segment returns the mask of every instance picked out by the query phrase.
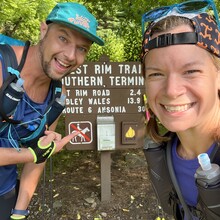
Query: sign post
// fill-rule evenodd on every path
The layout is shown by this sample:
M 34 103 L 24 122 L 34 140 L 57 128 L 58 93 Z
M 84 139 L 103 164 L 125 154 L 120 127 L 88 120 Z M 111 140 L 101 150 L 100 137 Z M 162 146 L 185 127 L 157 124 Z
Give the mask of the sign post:
M 63 113 L 65 114 L 66 134 L 79 131 L 80 133 L 66 145 L 68 150 L 99 150 L 101 153 L 101 174 L 102 200 L 109 200 L 111 193 L 109 192 L 110 186 L 110 181 L 111 151 L 133 148 L 139 148 L 143 147 L 145 131 L 145 109 L 143 97 L 144 93 L 144 79 L 142 75 L 140 62 L 110 62 L 106 59 L 102 59 L 98 62 L 87 62 L 75 71 L 63 79 L 63 83 L 66 87 L 67 93 L 66 107 Z

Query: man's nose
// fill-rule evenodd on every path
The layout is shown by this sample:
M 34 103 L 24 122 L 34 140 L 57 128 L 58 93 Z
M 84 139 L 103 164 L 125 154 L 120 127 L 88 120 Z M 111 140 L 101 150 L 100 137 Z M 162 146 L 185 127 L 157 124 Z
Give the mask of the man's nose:
M 65 57 L 70 61 L 72 61 L 76 59 L 76 46 L 74 45 L 69 46 L 71 45 L 67 46 L 66 47 L 64 53 Z

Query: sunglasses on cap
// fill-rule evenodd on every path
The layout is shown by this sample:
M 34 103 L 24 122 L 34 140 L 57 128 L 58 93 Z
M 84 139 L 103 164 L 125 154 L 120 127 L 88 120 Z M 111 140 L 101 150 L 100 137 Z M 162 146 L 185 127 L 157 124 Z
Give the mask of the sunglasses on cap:
M 142 17 L 142 34 L 144 34 L 145 28 L 145 23 L 154 21 L 165 16 L 174 9 L 180 14 L 188 14 L 192 13 L 193 14 L 197 14 L 202 13 L 211 8 L 213 10 L 215 19 L 217 23 L 219 30 L 220 28 L 220 23 L 218 13 L 215 5 L 214 0 L 191 0 L 193 1 L 188 1 L 178 4 L 174 4 L 170 6 L 165 6 L 157 8 L 156 8 L 145 13 Z

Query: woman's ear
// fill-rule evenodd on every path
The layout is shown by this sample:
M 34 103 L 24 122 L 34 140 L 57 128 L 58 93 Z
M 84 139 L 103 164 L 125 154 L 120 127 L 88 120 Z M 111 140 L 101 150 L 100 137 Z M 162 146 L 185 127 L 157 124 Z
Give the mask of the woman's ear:
M 220 70 L 218 70 L 218 80 L 217 78 L 218 82 L 218 89 L 220 92 Z
M 44 22 L 42 22 L 40 26 L 40 39 L 43 39 L 46 34 L 48 29 L 48 25 Z
M 218 86 L 217 84 L 218 88 L 218 94 L 220 99 L 220 70 L 218 70 L 218 79 L 217 77 L 218 82 L 217 80 Z

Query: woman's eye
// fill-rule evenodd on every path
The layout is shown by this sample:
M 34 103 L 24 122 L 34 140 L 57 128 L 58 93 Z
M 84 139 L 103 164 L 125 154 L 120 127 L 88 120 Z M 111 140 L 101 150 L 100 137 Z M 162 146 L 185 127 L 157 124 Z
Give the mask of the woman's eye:
M 190 74 L 191 74 L 198 71 L 196 70 L 189 70 L 185 73 Z
M 162 74 L 157 72 L 155 73 L 146 74 L 146 77 L 149 78 L 154 78 L 162 76 Z
M 189 70 L 185 71 L 184 75 L 185 74 L 186 75 L 190 75 L 198 73 L 202 72 L 201 71 L 194 69 L 196 70 Z

